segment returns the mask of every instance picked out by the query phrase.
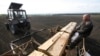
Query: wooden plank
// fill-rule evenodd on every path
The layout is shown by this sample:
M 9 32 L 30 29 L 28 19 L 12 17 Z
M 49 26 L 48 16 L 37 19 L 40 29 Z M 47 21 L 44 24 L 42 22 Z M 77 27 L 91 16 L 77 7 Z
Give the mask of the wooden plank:
M 39 51 L 35 50 L 30 54 L 27 56 L 49 56 Z
M 75 22 L 70 22 L 70 23 L 61 29 L 60 31 L 69 32 L 67 33 L 72 33 L 73 29 L 73 27 L 74 29 L 77 23 Z
M 63 33 L 64 32 L 59 32 L 57 33 L 51 38 L 47 41 L 38 47 L 39 50 L 43 51 L 44 50 L 45 51 L 49 49 L 49 47 L 53 45 L 56 40 L 57 42 L 57 38 L 58 40 L 59 38 Z
M 53 56 L 61 56 L 64 50 L 66 45 L 68 44 L 68 40 L 69 34 L 68 33 L 64 33 L 61 38 L 59 38 L 57 42 L 46 51 Z

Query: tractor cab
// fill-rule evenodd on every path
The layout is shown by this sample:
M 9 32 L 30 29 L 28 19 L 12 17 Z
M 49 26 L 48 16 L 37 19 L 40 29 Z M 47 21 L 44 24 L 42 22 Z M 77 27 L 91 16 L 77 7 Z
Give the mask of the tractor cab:
M 17 10 L 8 10 L 8 20 L 12 21 L 13 20 L 27 20 L 26 11 L 24 10 L 19 10 L 15 9 Z
M 30 28 L 30 23 L 27 17 L 26 12 L 25 10 L 20 9 L 22 5 L 23 4 L 15 3 L 11 3 L 7 11 L 8 15 L 7 19 L 8 19 L 7 25 L 6 23 L 7 29 L 8 29 L 14 34 L 20 31 L 24 31 L 31 29 Z M 26 30 L 24 30 L 24 29 L 25 29 Z

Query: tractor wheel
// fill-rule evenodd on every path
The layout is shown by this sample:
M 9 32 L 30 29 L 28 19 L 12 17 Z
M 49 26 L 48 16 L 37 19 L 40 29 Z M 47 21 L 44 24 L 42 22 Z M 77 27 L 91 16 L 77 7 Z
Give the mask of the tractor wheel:
M 10 25 L 10 30 L 12 34 L 16 34 L 17 32 L 16 26 L 14 25 Z

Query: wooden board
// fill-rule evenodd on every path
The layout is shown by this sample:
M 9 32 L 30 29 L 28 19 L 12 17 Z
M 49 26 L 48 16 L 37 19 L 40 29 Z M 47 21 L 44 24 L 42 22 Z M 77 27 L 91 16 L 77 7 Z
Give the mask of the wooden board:
M 53 56 L 61 56 L 64 50 L 66 45 L 68 44 L 68 40 L 69 34 L 67 33 L 65 33 L 61 36 L 62 37 L 58 39 L 57 42 L 48 49 L 47 52 Z
M 39 51 L 35 50 L 30 54 L 27 56 L 49 56 Z
M 45 51 L 49 49 L 51 45 L 52 46 L 57 40 L 57 39 L 61 38 L 60 37 L 63 33 L 64 32 L 59 32 L 57 33 L 51 38 L 44 43 L 37 48 L 41 51 Z
M 71 34 L 73 30 L 73 27 L 74 29 L 77 23 L 75 22 L 70 22 L 70 23 L 61 29 L 60 31 L 63 31 Z

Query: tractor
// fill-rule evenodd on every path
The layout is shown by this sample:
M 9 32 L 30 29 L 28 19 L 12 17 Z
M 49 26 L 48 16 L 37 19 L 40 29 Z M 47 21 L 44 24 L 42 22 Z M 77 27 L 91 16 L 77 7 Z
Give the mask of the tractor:
M 26 32 L 26 31 L 30 30 L 30 23 L 26 14 L 26 11 L 22 9 L 20 9 L 22 5 L 23 4 L 17 3 L 12 2 L 9 7 L 7 11 L 8 15 L 7 14 L 7 19 L 6 28 L 11 31 L 12 34 L 16 34 L 22 31 L 22 32 Z

